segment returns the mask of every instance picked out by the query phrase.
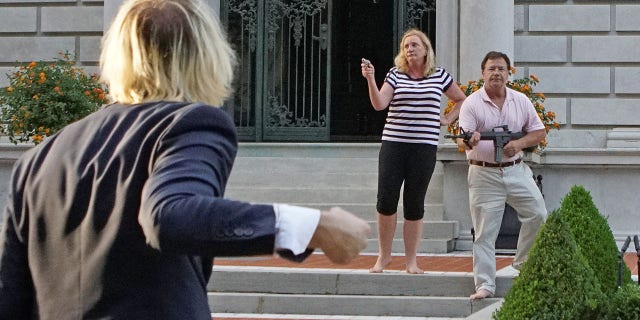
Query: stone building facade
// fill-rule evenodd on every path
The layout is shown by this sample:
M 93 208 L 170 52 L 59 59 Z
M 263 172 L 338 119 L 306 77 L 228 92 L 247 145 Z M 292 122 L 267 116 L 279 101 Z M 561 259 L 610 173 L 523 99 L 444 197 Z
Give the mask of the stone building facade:
M 437 0 L 437 61 L 462 82 L 480 78 L 480 58 L 489 50 L 501 50 L 511 55 L 517 70 L 516 77 L 533 74 L 541 80 L 536 90 L 546 94 L 545 108 L 556 113 L 561 130 L 552 130 L 548 138 L 549 146 L 543 154 L 532 154 L 534 172 L 544 175 L 544 189 L 549 209 L 557 208 L 562 197 L 572 185 L 579 184 L 590 190 L 601 212 L 607 216 L 618 239 L 640 232 L 640 219 L 629 219 L 640 208 L 640 199 L 637 195 L 640 182 L 640 45 L 640 2 L 628 0 L 555 0 L 541 1 L 519 0 Z M 10 72 L 17 61 L 50 60 L 60 51 L 69 51 L 76 55 L 79 63 L 92 73 L 97 70 L 101 37 L 122 0 L 0 0 L 0 75 Z M 459 185 L 466 183 L 466 162 L 451 143 L 443 141 L 439 154 L 445 169 L 445 204 L 448 220 L 461 220 L 460 237 L 468 239 L 469 222 L 466 193 L 458 193 Z M 0 76 L 0 86 L 6 86 L 7 80 Z M 217 9 L 220 1 L 208 0 Z

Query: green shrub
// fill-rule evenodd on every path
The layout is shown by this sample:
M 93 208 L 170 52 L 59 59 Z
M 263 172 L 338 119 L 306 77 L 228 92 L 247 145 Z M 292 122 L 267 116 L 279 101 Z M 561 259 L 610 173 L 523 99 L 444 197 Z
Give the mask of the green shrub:
M 40 61 L 18 66 L 18 71 L 7 74 L 9 86 L 5 88 L 0 88 L 0 105 L 1 109 L 0 118 L 0 133 L 6 134 L 11 142 L 15 143 L 24 142 L 40 143 L 45 137 L 52 135 L 68 124 L 84 117 L 93 112 L 108 102 L 107 93 L 103 88 L 96 74 L 92 75 L 85 74 L 82 69 L 76 66 L 69 53 L 59 52 L 60 57 L 53 62 Z
M 612 297 L 608 312 L 606 319 L 609 320 L 617 320 L 640 319 L 640 286 L 632 283 L 628 283 L 616 291 Z
M 605 299 L 599 284 L 595 279 L 594 273 L 583 256 L 570 232 L 569 227 L 557 210 L 552 212 L 540 230 L 526 262 L 522 267 L 519 275 L 514 281 L 513 285 L 506 295 L 502 306 L 494 315 L 494 319 L 509 320 L 538 319 L 601 319 L 600 314 L 598 300 Z
M 590 266 L 594 271 L 604 293 L 608 295 L 613 294 L 618 287 L 618 279 L 619 251 L 612 232 L 606 218 L 600 214 L 593 202 L 590 194 L 583 186 L 573 186 L 570 191 L 563 199 L 559 210 L 563 217 L 567 222 L 577 244 Z M 623 264 L 623 283 L 627 283 L 631 282 L 631 274 L 626 264 Z

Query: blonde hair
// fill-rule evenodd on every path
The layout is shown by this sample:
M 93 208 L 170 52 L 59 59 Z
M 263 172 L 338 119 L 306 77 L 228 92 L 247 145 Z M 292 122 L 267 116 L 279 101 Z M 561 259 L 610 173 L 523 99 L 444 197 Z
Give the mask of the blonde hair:
M 100 61 L 101 76 L 108 86 L 113 99 L 121 103 L 130 104 L 161 100 L 176 101 L 197 101 L 219 106 L 231 95 L 234 68 L 236 64 L 236 57 L 226 38 L 216 14 L 200 0 L 129 0 L 122 5 L 113 23 L 104 38 Z
M 426 77 L 432 74 L 435 70 L 435 53 L 429 40 L 425 33 L 417 29 L 413 28 L 406 31 L 403 36 L 401 40 L 398 54 L 395 56 L 394 61 L 396 68 L 403 73 L 407 73 L 409 70 L 408 64 L 405 55 L 404 43 L 407 37 L 412 36 L 417 36 L 422 42 L 426 49 L 425 66 L 423 75 Z

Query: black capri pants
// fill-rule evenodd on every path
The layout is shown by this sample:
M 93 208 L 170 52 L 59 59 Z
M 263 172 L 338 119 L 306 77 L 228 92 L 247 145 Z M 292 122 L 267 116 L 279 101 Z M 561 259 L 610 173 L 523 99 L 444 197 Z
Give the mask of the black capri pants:
M 419 220 L 424 217 L 424 201 L 429 183 L 435 167 L 437 146 L 420 143 L 406 143 L 382 140 L 379 156 L 377 203 L 376 207 L 378 212 L 383 215 L 391 215 L 396 213 L 402 184 L 404 183 L 403 203 L 404 211 L 404 219 L 412 221 Z

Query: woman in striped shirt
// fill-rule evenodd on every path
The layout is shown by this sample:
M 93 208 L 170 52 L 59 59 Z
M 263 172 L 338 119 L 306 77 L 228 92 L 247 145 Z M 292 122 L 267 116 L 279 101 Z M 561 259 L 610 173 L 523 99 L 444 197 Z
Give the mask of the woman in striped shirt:
M 424 273 L 417 265 L 416 256 L 423 229 L 424 203 L 427 188 L 436 163 L 436 153 L 441 125 L 446 125 L 457 118 L 463 100 L 465 95 L 450 75 L 444 69 L 435 67 L 435 53 L 427 36 L 418 29 L 410 29 L 403 35 L 400 45 L 400 49 L 394 60 L 395 66 L 390 69 L 382 86 L 378 88 L 374 78 L 375 68 L 369 61 L 363 59 L 361 67 L 363 76 L 367 79 L 370 100 L 374 109 L 380 111 L 389 108 L 383 132 L 379 160 L 377 210 L 379 254 L 375 265 L 369 271 L 373 273 L 380 273 L 391 261 L 392 244 L 397 220 L 397 209 L 401 188 L 404 182 L 403 204 L 404 212 L 403 234 L 406 260 L 406 273 Z M 453 111 L 441 117 L 441 99 L 443 94 L 456 103 Z

